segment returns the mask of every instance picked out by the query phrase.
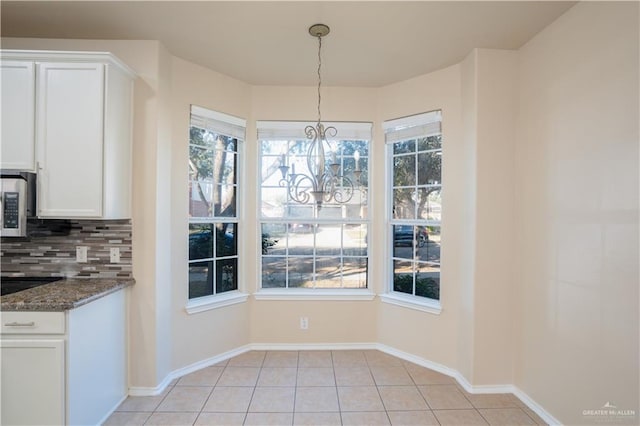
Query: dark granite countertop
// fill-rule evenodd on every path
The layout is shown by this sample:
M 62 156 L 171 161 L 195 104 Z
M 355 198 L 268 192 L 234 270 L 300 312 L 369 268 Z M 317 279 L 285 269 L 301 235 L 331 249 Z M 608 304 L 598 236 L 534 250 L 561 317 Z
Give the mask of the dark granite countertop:
M 0 297 L 0 310 L 5 311 L 64 311 L 73 309 L 132 285 L 136 283 L 134 279 L 101 278 L 68 278 L 48 284 Z

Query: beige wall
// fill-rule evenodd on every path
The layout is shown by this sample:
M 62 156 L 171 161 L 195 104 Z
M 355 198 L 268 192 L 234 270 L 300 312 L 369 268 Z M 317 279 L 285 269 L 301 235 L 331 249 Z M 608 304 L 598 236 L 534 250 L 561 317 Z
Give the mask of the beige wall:
M 599 410 L 607 401 L 623 410 L 636 410 L 636 417 L 626 424 L 637 424 L 639 415 L 638 288 L 638 201 L 639 110 L 638 3 L 582 2 L 572 8 L 523 47 L 519 57 L 519 114 L 516 150 L 518 259 L 518 355 L 516 359 L 515 384 L 565 424 L 593 424 L 596 420 L 583 416 L 583 410 Z
M 468 378 L 474 385 L 488 385 L 513 383 L 513 347 L 514 333 L 512 319 L 514 312 L 514 242 L 514 173 L 513 164 L 517 91 L 517 51 L 478 49 L 476 57 L 476 73 L 477 77 L 476 98 L 477 127 L 474 139 L 476 145 L 475 203 L 474 276 L 472 325 L 473 330 L 472 373 Z
M 293 343 L 304 344 L 369 343 L 376 341 L 376 301 L 294 301 L 252 300 L 250 312 L 251 341 L 255 343 Z M 251 96 L 251 122 L 247 132 L 247 184 L 246 215 L 247 223 L 257 223 L 258 218 L 257 167 L 258 148 L 254 120 L 301 120 L 312 121 L 317 119 L 317 88 L 311 87 L 253 86 Z M 377 91 L 373 89 L 331 87 L 322 89 L 322 120 L 374 122 L 376 118 Z M 259 271 L 255 253 L 260 253 L 257 237 L 247 266 L 248 290 L 252 292 L 257 291 Z M 377 284 L 376 261 L 372 259 L 369 264 L 373 269 L 370 274 L 374 288 Z M 299 319 L 302 315 L 309 318 L 309 330 L 299 330 Z M 383 234 L 374 232 L 371 236 L 371 247 L 383 245 L 372 242 L 382 238 Z M 372 176 L 377 167 L 377 163 L 372 166 Z M 373 200 L 379 198 L 373 193 Z M 374 146 L 381 141 L 373 141 Z
M 461 263 L 460 272 L 459 308 L 458 319 L 459 320 L 457 346 L 457 369 L 465 378 L 473 378 L 474 337 L 473 326 L 475 284 L 474 283 L 476 236 L 476 204 L 477 144 L 478 113 L 477 108 L 477 62 L 478 50 L 474 49 L 461 63 L 460 84 L 461 114 L 461 127 L 462 135 L 458 158 L 462 168 L 460 175 L 460 183 L 465 194 L 459 205 L 458 218 L 460 225 L 459 229 L 461 241 L 458 254 Z
M 458 363 L 458 316 L 463 276 L 465 269 L 464 259 L 457 255 L 465 246 L 463 207 L 466 203 L 465 174 L 464 164 L 456 160 L 464 151 L 461 129 L 460 66 L 453 66 L 430 74 L 381 88 L 378 97 L 378 139 L 375 147 L 376 159 L 379 170 L 384 170 L 384 136 L 379 129 L 382 121 L 442 108 L 443 120 L 443 210 L 442 236 L 443 242 L 441 279 L 444 284 L 441 289 L 442 312 L 438 315 L 382 303 L 378 310 L 378 342 L 455 369 Z M 382 293 L 388 284 L 385 253 L 374 259 L 371 263 L 378 263 L 380 272 L 376 274 L 378 287 Z M 381 196 L 374 208 L 375 212 L 386 212 L 385 199 Z M 379 215 L 376 226 L 384 230 L 384 215 Z M 377 182 L 379 188 L 384 188 L 384 173 L 380 173 Z M 385 246 L 381 238 L 380 245 Z
M 175 57 L 172 57 L 172 92 L 170 121 L 173 126 L 171 135 L 173 147 L 169 187 L 173 196 L 171 207 L 172 221 L 168 229 L 171 234 L 172 257 L 168 260 L 171 264 L 171 287 L 168 292 L 171 296 L 172 303 L 169 309 L 171 313 L 172 346 L 168 352 L 171 356 L 172 370 L 178 369 L 245 345 L 249 343 L 249 312 L 247 303 L 239 304 L 189 315 L 185 310 L 188 299 L 188 269 L 186 260 L 188 256 L 188 242 L 185 236 L 188 229 L 188 140 L 190 121 L 190 105 L 196 105 L 231 115 L 246 118 L 249 112 L 250 87 L 239 81 Z M 252 258 L 248 256 L 253 247 L 252 239 L 242 238 L 239 245 L 241 251 L 240 270 L 244 272 Z M 247 197 L 253 196 L 245 192 L 240 202 L 245 203 Z M 243 229 L 241 235 L 245 232 L 252 232 Z
M 463 168 L 460 177 L 465 185 L 461 197 L 464 211 L 461 223 L 463 244 L 459 253 L 464 265 L 460 295 L 458 352 L 458 371 L 473 385 L 499 385 L 511 383 L 513 379 L 513 342 L 514 332 L 511 321 L 514 301 L 513 288 L 514 284 L 513 275 L 514 244 L 513 231 L 514 211 L 513 164 L 513 146 L 515 135 L 516 66 L 517 51 L 474 49 L 461 64 L 461 86 L 463 149 L 457 159 Z

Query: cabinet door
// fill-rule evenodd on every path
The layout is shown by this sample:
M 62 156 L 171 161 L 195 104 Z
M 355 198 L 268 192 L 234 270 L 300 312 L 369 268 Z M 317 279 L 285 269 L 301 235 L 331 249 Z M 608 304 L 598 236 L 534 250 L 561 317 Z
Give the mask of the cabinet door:
M 0 168 L 5 169 L 35 170 L 35 155 L 34 151 L 35 143 L 34 135 L 35 85 L 35 71 L 33 62 L 3 60 L 0 65 L 1 87 L 1 159 Z
M 89 63 L 42 63 L 37 65 L 37 117 L 36 138 L 38 169 L 38 217 L 49 218 L 102 217 L 104 92 L 104 65 Z
M 8 340 L 2 339 L 0 343 L 0 356 L 2 378 L 1 383 L 1 424 L 8 425 L 60 425 L 65 424 L 65 371 L 64 340 L 60 339 L 44 340 L 35 339 L 25 340 Z

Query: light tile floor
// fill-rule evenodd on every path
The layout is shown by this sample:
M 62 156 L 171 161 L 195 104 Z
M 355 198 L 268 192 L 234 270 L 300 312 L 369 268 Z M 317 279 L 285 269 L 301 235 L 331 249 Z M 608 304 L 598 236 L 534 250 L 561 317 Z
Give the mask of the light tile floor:
M 374 350 L 366 351 L 251 351 L 210 367 L 205 368 L 175 380 L 161 395 L 149 397 L 128 397 L 107 421 L 106 425 L 386 425 L 545 425 L 544 421 L 512 394 L 473 395 L 466 392 L 453 378 Z

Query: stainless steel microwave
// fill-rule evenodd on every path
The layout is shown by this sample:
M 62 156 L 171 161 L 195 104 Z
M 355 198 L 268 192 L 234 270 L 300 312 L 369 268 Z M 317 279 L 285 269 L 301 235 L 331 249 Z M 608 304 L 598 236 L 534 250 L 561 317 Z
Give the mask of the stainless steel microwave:
M 8 170 L 0 170 L 1 179 L 0 210 L 0 236 L 5 237 L 22 237 L 27 235 L 27 218 L 36 216 L 36 175 L 33 173 Z

